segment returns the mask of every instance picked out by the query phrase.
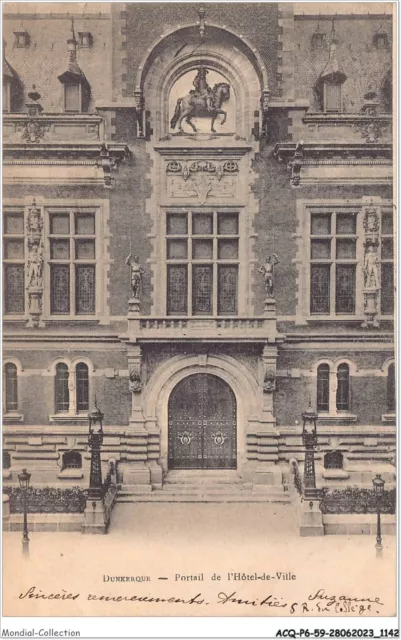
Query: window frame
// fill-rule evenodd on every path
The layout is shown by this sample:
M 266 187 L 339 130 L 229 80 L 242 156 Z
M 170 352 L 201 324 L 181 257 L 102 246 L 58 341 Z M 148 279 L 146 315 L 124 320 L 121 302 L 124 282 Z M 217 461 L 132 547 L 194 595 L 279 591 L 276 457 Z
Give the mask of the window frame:
M 308 212 L 309 226 L 309 263 L 310 267 L 309 290 L 309 317 L 329 316 L 334 317 L 347 317 L 354 318 L 357 314 L 358 302 L 358 281 L 361 281 L 358 272 L 358 246 L 361 236 L 358 232 L 360 223 L 358 212 L 355 206 L 343 207 L 311 207 Z M 328 268 L 329 274 L 329 297 L 328 311 L 312 311 L 313 304 L 312 289 L 312 273 L 315 265 Z M 337 312 L 338 302 L 337 272 L 342 266 L 354 268 L 354 311 L 346 312 L 341 310 Z M 320 234 L 312 233 L 312 220 L 314 214 L 328 216 L 330 221 L 330 234 Z M 345 215 L 355 215 L 355 233 L 346 234 L 337 232 L 338 216 Z M 340 241 L 353 242 L 355 246 L 355 258 L 341 258 L 337 256 L 337 249 Z M 322 258 L 313 257 L 312 249 L 318 242 L 325 243 L 329 248 L 329 256 Z
M 87 417 L 91 401 L 93 365 L 87 358 L 78 356 L 71 362 L 63 358 L 56 359 L 52 364 L 49 371 L 53 378 L 53 412 L 49 418 L 51 422 L 64 421 L 87 421 Z M 67 381 L 68 387 L 68 407 L 63 410 L 58 409 L 57 404 L 57 393 L 56 389 L 57 383 L 57 369 L 60 365 L 64 365 L 68 373 Z M 84 365 L 87 370 L 87 408 L 78 409 L 79 401 L 79 393 L 77 375 L 77 366 Z
M 109 213 L 110 205 L 108 200 L 93 199 L 77 200 L 67 199 L 49 200 L 42 198 L 36 198 L 36 206 L 42 209 L 43 219 L 43 237 L 44 241 L 43 256 L 43 307 L 40 320 L 44 322 L 61 321 L 80 321 L 85 320 L 105 324 L 110 323 L 109 299 L 108 287 L 109 283 L 109 266 L 111 262 L 109 250 L 110 241 L 109 220 Z M 50 300 L 50 252 L 49 233 L 50 227 L 49 212 L 70 211 L 70 210 L 82 212 L 90 211 L 95 213 L 95 303 L 95 313 L 87 314 L 52 314 Z M 16 198 L 3 198 L 3 221 L 7 213 L 23 212 L 24 226 L 24 248 L 25 258 L 19 262 L 26 266 L 27 256 L 27 243 L 26 222 L 29 210 L 32 205 L 32 197 L 23 200 Z M 26 321 L 30 318 L 28 292 L 25 286 L 25 272 L 24 279 L 24 313 L 5 313 L 5 289 L 3 285 L 3 308 L 4 312 L 3 321 Z M 72 285 L 70 282 L 70 300 L 76 294 L 71 292 Z M 3 253 L 3 273 L 6 261 Z
M 296 204 L 297 231 L 294 235 L 296 246 L 296 255 L 293 261 L 297 269 L 297 283 L 295 321 L 296 325 L 303 325 L 331 321 L 343 321 L 359 323 L 365 322 L 366 318 L 364 311 L 364 279 L 363 275 L 365 230 L 363 224 L 365 209 L 369 206 L 374 206 L 381 220 L 381 211 L 393 207 L 391 199 L 372 198 L 367 196 L 356 200 L 334 199 L 329 201 L 321 199 L 299 199 Z M 355 314 L 334 313 L 332 306 L 329 313 L 311 313 L 311 268 L 310 251 L 311 233 L 311 212 L 332 211 L 336 209 L 340 212 L 354 209 L 357 213 L 356 241 L 356 270 L 355 285 L 356 291 Z M 377 320 L 383 320 L 393 319 L 393 315 L 382 315 L 379 302 Z M 379 243 L 381 240 L 381 235 L 379 235 Z
M 78 81 L 77 82 L 65 81 L 63 84 L 63 109 L 64 113 L 69 114 L 79 114 L 83 113 L 83 97 L 82 82 Z M 73 86 L 78 86 L 78 108 L 67 108 L 67 88 Z
M 163 231 L 162 235 L 163 249 L 163 257 L 165 266 L 164 285 L 164 314 L 168 317 L 183 317 L 195 319 L 213 317 L 237 317 L 242 313 L 241 304 L 241 278 L 242 274 L 241 265 L 242 244 L 241 239 L 241 207 L 216 207 L 210 208 L 196 207 L 189 209 L 177 209 L 173 207 L 166 207 L 163 218 Z M 210 265 L 212 269 L 211 313 L 194 313 L 193 282 L 194 267 Z M 169 299 L 169 283 L 168 272 L 171 265 L 180 266 L 186 266 L 187 299 L 186 312 L 178 314 L 169 313 L 168 303 Z M 234 266 L 236 270 L 236 312 L 220 313 L 219 287 L 221 267 Z M 187 222 L 185 234 L 174 234 L 168 233 L 168 215 L 185 215 Z M 196 215 L 212 216 L 212 233 L 194 233 L 193 226 L 193 220 Z M 225 215 L 237 215 L 237 233 L 219 233 L 219 216 Z M 175 239 L 186 241 L 186 258 L 168 258 L 168 247 L 169 241 Z M 212 253 L 210 258 L 192 258 L 192 249 L 196 241 L 211 241 L 212 247 Z M 228 258 L 219 258 L 219 249 L 223 240 L 233 240 L 237 242 L 237 257 L 232 259 Z
M 356 422 L 357 416 L 353 413 L 352 398 L 352 378 L 356 373 L 356 368 L 353 362 L 348 359 L 343 357 L 333 361 L 326 359 L 322 359 L 314 363 L 312 369 L 312 374 L 315 380 L 315 395 L 318 420 L 322 421 L 326 421 L 334 423 L 339 421 L 352 422 Z M 329 401 L 327 410 L 320 409 L 317 402 L 318 396 L 318 376 L 319 368 L 325 365 L 329 370 Z M 348 366 L 348 409 L 338 408 L 338 397 L 339 381 L 338 372 L 340 367 Z
M 8 361 L 3 364 L 4 388 L 4 414 L 13 414 L 18 413 L 19 409 L 19 398 L 18 369 L 17 365 L 13 362 Z M 12 394 L 13 398 L 10 402 L 9 395 L 9 386 L 10 382 L 8 372 L 12 366 L 14 374 L 12 380 L 13 384 Z
M 3 298 L 4 318 L 5 320 L 14 318 L 19 319 L 24 319 L 27 317 L 28 303 L 26 285 L 26 272 L 27 250 L 26 216 L 24 206 L 9 206 L 5 203 L 3 209 L 2 235 L 3 249 Z M 22 293 L 23 305 L 23 310 L 20 312 L 15 311 L 7 312 L 7 288 L 5 285 L 7 279 L 6 275 L 7 267 L 19 266 L 22 267 L 23 277 L 23 289 Z M 22 233 L 6 233 L 5 225 L 7 216 L 17 215 L 21 216 L 22 222 Z M 21 242 L 23 249 L 23 257 L 19 258 L 10 258 L 6 257 L 6 244 L 11 241 Z
M 342 84 L 339 82 L 331 82 L 327 80 L 324 80 L 323 85 L 323 109 L 324 113 L 332 114 L 339 113 L 343 113 L 342 96 Z M 329 108 L 328 104 L 329 102 L 329 87 L 331 88 L 335 87 L 338 92 L 337 101 L 339 105 L 338 108 Z

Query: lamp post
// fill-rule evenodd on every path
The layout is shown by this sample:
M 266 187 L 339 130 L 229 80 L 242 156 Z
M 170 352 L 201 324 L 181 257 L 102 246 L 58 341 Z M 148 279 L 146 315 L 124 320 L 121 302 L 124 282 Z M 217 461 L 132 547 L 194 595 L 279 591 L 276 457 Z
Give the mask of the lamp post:
M 318 416 L 312 409 L 310 402 L 309 407 L 302 415 L 303 426 L 302 429 L 302 441 L 305 448 L 304 479 L 304 495 L 305 499 L 314 500 L 318 500 L 318 491 L 316 485 L 314 450 L 317 444 L 317 435 L 316 424 Z
M 102 498 L 102 485 L 101 462 L 100 453 L 103 440 L 103 419 L 104 415 L 96 405 L 96 400 L 95 402 L 95 408 L 88 414 L 89 426 L 89 432 L 88 443 L 91 450 L 90 481 L 88 496 L 89 499 L 98 500 Z
M 380 474 L 376 474 L 376 477 L 372 480 L 374 494 L 376 498 L 377 514 L 377 522 L 376 549 L 376 555 L 381 557 L 383 547 L 382 546 L 381 523 L 381 501 L 384 493 L 384 489 L 385 481 L 382 479 Z
M 23 492 L 24 498 L 24 522 L 23 526 L 22 547 L 22 551 L 25 556 L 29 556 L 29 538 L 28 533 L 27 512 L 28 504 L 27 500 L 27 496 L 31 475 L 26 469 L 23 469 L 21 473 L 18 476 L 20 487 Z

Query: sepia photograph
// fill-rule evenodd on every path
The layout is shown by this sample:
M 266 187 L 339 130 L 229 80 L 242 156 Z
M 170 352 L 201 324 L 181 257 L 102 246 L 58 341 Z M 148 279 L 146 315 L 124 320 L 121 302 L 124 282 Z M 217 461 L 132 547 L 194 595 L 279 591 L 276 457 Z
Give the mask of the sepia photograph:
M 2 119 L 2 637 L 321 637 L 397 637 L 396 416 L 398 377 L 396 350 L 397 200 L 396 90 L 398 6 L 397 2 L 2 2 L 3 70 Z

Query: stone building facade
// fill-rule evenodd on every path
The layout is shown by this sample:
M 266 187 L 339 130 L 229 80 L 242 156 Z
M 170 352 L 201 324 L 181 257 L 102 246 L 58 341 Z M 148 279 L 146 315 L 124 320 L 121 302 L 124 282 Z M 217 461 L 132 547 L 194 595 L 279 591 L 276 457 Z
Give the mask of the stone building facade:
M 318 414 L 317 480 L 320 485 L 369 485 L 376 472 L 394 483 L 395 422 L 393 189 L 392 142 L 392 57 L 393 21 L 389 4 L 354 14 L 346 3 L 318 15 L 310 6 L 284 3 L 224 4 L 78 4 L 73 15 L 38 4 L 35 14 L 27 4 L 4 12 L 3 110 L 4 180 L 3 192 L 4 322 L 3 347 L 3 475 L 13 484 L 21 467 L 29 467 L 34 485 L 88 484 L 90 456 L 87 443 L 87 413 L 94 400 L 104 412 L 103 464 L 115 460 L 121 485 L 145 493 L 162 488 L 172 472 L 192 470 L 202 477 L 217 469 L 256 491 L 281 491 L 289 481 L 290 460 L 302 462 L 301 415 L 310 402 Z

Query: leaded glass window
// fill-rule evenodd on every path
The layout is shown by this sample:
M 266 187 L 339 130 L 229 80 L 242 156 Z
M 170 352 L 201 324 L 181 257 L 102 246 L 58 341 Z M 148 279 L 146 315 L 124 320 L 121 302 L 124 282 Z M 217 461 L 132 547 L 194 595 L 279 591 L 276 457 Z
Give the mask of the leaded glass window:
M 89 409 L 89 375 L 88 366 L 84 363 L 78 363 L 75 370 L 76 380 L 76 404 L 77 412 L 87 412 Z
M 381 241 L 380 245 L 381 251 L 381 313 L 385 315 L 392 315 L 394 312 L 394 299 L 395 295 L 394 286 L 394 248 L 393 225 L 393 212 L 391 208 L 383 207 L 381 214 Z
M 317 412 L 329 412 L 329 399 L 330 390 L 329 386 L 330 376 L 329 364 L 320 364 L 317 370 Z
M 64 363 L 60 363 L 56 365 L 55 388 L 55 412 L 68 412 L 70 404 L 69 391 L 69 387 L 68 383 L 69 379 L 69 373 L 68 366 Z
M 74 315 L 94 315 L 96 311 L 96 219 L 94 211 L 53 211 L 49 210 L 49 219 L 50 293 L 51 307 L 51 314 Z
M 391 363 L 388 368 L 387 379 L 387 410 L 392 413 L 396 411 L 396 403 L 395 380 L 395 364 Z
M 350 386 L 349 367 L 347 363 L 343 363 L 338 366 L 337 371 L 337 382 L 336 405 L 336 409 L 339 411 L 349 411 L 350 406 Z
M 357 254 L 357 212 L 351 209 L 335 211 L 320 209 L 311 212 L 310 239 L 310 258 L 311 262 L 310 277 L 310 314 L 355 314 L 356 306 L 356 276 Z
M 194 212 L 172 212 L 167 214 L 166 227 L 167 289 L 167 314 L 172 315 L 190 314 L 195 315 L 236 315 L 238 311 L 239 230 L 239 216 L 237 212 L 196 211 Z
M 20 315 L 25 313 L 25 248 L 24 225 L 24 214 L 23 210 L 5 210 L 3 218 L 3 245 L 4 279 L 3 283 L 4 295 L 4 308 L 5 314 Z
M 18 389 L 17 368 L 14 363 L 6 363 L 4 368 L 5 386 L 5 412 L 18 411 Z

